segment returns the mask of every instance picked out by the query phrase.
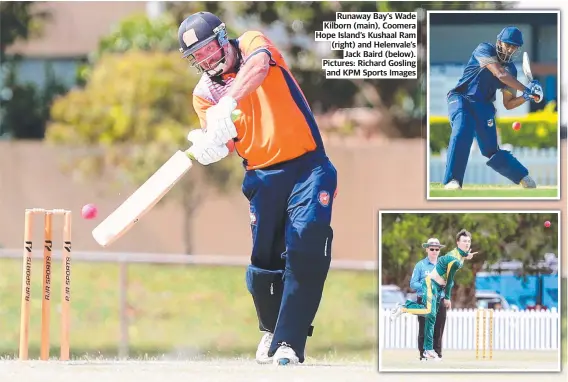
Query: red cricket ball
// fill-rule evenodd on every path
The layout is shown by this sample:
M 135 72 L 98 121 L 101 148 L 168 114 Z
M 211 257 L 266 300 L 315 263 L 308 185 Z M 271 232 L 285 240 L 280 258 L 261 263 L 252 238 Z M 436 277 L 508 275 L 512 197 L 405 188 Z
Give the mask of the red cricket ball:
M 98 212 L 97 207 L 93 204 L 88 204 L 84 206 L 83 207 L 81 213 L 83 218 L 88 219 L 92 219 L 96 217 Z

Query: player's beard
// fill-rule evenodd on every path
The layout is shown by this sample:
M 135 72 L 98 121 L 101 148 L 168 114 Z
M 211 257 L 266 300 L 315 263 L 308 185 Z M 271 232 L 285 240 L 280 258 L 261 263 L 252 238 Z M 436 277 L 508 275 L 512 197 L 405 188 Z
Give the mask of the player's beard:
M 511 53 L 508 53 L 506 49 L 503 46 L 501 42 L 498 42 L 496 46 L 497 54 L 499 60 L 504 63 L 508 63 L 512 61 L 517 55 L 520 50 L 520 47 Z
M 229 59 L 230 50 L 222 47 L 221 50 L 223 52 L 223 56 L 212 65 L 211 64 L 212 68 L 206 69 L 201 66 L 202 71 L 210 77 L 215 77 L 227 72 L 231 69 L 230 67 L 232 60 Z
M 197 69 L 198 73 L 204 73 L 211 77 L 221 76 L 227 67 L 227 57 L 228 51 L 222 47 L 218 47 L 220 48 L 207 57 L 200 61 L 196 61 L 195 58 L 190 58 L 190 65 Z M 222 56 L 217 60 L 212 63 L 207 63 L 208 59 L 220 52 L 222 52 Z
M 197 64 L 199 68 L 200 68 L 202 73 L 206 73 L 209 77 L 213 77 L 221 75 L 224 71 L 226 66 L 227 59 L 226 61 L 226 54 L 224 54 L 221 58 L 211 65 L 203 66 L 199 63 Z
M 204 71 L 209 77 L 213 77 L 220 76 L 225 71 L 226 65 L 226 60 L 227 59 L 223 58 L 221 63 L 220 61 L 213 69 L 204 70 Z

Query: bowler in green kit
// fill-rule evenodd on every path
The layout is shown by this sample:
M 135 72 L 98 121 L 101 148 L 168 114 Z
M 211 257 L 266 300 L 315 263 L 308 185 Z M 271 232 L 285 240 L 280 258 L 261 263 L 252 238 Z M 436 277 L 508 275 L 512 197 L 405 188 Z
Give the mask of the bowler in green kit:
M 443 303 L 447 309 L 451 309 L 451 293 L 454 283 L 455 273 L 462 268 L 465 260 L 470 260 L 477 252 L 470 252 L 471 244 L 471 234 L 465 230 L 461 230 L 456 236 L 456 248 L 442 256 L 438 257 L 437 265 L 422 282 L 422 303 L 418 303 L 414 301 L 408 300 L 403 306 L 399 305 L 394 309 L 391 315 L 392 321 L 404 313 L 422 316 L 426 318 L 424 332 L 425 336 L 424 343 L 424 358 L 438 361 L 440 358 L 437 353 L 433 350 L 433 337 L 437 313 L 441 294 L 444 293 Z

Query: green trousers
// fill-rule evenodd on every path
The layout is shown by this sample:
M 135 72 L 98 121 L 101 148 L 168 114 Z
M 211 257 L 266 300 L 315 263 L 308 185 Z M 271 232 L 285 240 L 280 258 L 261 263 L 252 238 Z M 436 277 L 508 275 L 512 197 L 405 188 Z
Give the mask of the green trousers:
M 440 297 L 444 290 L 444 288 L 429 277 L 426 277 L 422 283 L 422 304 L 409 300 L 407 300 L 402 310 L 403 312 L 411 314 L 425 317 L 424 336 L 424 350 L 433 350 L 433 338 L 437 314 L 440 301 Z

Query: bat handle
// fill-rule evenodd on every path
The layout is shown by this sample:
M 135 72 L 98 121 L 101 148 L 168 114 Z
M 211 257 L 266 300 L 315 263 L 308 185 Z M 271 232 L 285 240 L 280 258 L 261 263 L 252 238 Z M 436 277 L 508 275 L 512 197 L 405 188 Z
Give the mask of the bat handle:
M 238 109 L 235 109 L 231 114 L 231 118 L 234 123 L 242 114 L 242 111 Z M 185 153 L 190 159 L 195 160 L 195 158 L 189 151 L 189 149 L 185 151 Z

